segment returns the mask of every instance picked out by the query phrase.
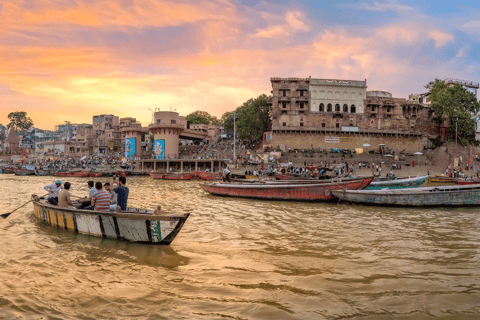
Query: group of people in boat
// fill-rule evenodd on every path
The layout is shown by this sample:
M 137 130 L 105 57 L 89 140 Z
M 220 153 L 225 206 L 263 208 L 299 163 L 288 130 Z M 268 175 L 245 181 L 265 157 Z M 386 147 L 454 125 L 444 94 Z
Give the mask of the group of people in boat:
M 127 207 L 129 192 L 129 188 L 125 186 L 126 182 L 126 177 L 118 177 L 118 181 L 115 177 L 111 185 L 109 182 L 104 183 L 100 182 L 88 181 L 89 195 L 79 201 L 80 205 L 79 209 L 102 211 L 125 211 Z M 62 180 L 56 180 L 54 184 L 47 185 L 43 188 L 49 192 L 47 196 L 47 201 L 51 204 L 64 208 L 77 209 L 71 200 L 71 193 L 70 195 L 71 182 L 66 182 L 62 185 Z M 117 184 L 114 188 L 112 184 Z

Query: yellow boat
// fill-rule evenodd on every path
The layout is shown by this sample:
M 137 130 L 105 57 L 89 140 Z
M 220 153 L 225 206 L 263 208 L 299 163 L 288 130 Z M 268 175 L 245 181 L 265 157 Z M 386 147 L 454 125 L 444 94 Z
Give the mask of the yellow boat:
M 428 179 L 428 183 L 432 185 L 455 185 L 456 183 L 456 178 L 453 178 L 445 176 L 430 176 Z

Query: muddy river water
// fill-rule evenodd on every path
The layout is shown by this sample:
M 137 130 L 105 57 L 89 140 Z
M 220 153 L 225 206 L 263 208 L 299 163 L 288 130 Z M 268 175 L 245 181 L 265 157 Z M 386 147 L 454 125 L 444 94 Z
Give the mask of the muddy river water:
M 183 229 L 170 246 L 144 245 L 77 234 L 43 225 L 33 216 L 31 203 L 0 222 L 0 319 L 439 319 L 480 319 L 480 208 L 432 208 L 420 209 L 372 207 L 331 203 L 303 203 L 214 197 L 201 190 L 198 181 L 164 181 L 139 177 L 127 179 L 130 190 L 129 206 L 153 208 L 160 203 L 165 211 L 191 214 Z M 30 194 L 44 194 L 43 186 L 54 182 L 54 177 L 21 177 L 3 174 L 0 178 L 1 213 L 9 212 L 30 199 Z M 87 195 L 86 178 L 69 178 L 74 195 Z

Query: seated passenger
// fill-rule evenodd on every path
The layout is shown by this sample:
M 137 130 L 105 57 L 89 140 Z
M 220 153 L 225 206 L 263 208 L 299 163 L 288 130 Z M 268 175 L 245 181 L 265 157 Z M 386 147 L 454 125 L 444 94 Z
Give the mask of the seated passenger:
M 72 185 L 68 182 L 65 182 L 64 187 L 64 189 L 60 190 L 58 197 L 58 206 L 63 208 L 76 209 L 73 204 L 70 198 L 70 194 L 69 190 L 71 186 Z
M 48 196 L 47 197 L 48 202 L 54 205 L 57 205 L 58 203 L 58 196 L 61 189 L 63 189 L 62 183 L 60 180 L 57 180 L 56 182 L 55 180 L 55 184 L 51 184 L 44 187 L 45 190 L 49 192 Z
M 104 191 L 103 186 L 101 182 L 96 182 L 95 187 L 97 191 L 93 196 L 92 199 L 91 204 L 94 208 L 94 210 L 99 211 L 110 211 L 110 197 L 109 193 L 105 190 Z

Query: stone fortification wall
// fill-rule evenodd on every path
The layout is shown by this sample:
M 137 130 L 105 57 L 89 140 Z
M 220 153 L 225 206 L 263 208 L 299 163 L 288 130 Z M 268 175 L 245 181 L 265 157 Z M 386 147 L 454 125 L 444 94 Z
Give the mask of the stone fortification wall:
M 428 140 L 426 137 L 410 137 L 406 136 L 398 137 L 391 136 L 355 135 L 330 134 L 296 133 L 274 133 L 272 136 L 272 146 L 276 148 L 281 145 L 285 145 L 286 148 L 301 148 L 308 149 L 321 147 L 319 148 L 329 150 L 332 148 L 346 148 L 352 150 L 356 148 L 361 148 L 369 150 L 378 149 L 380 144 L 385 144 L 387 148 L 391 148 L 397 153 L 403 150 L 410 152 L 422 151 L 427 144 Z M 370 147 L 363 147 L 363 144 L 370 144 Z

